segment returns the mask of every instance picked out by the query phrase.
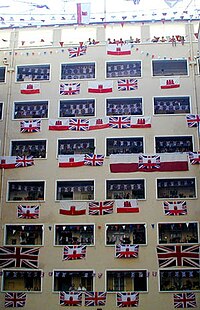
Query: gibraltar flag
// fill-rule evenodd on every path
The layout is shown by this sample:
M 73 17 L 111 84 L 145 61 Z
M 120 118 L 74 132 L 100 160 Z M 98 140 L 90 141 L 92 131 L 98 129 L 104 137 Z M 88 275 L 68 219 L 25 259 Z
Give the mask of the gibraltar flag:
M 80 24 L 89 24 L 90 18 L 90 3 L 77 3 L 77 23 Z
M 73 167 L 77 167 L 84 166 L 85 158 L 85 154 L 81 154 L 79 155 L 59 155 L 58 158 L 59 163 L 59 167 L 66 168 Z
M 40 84 L 38 83 L 29 83 L 27 84 L 21 84 L 21 94 L 39 94 L 40 92 Z
M 0 169 L 5 168 L 3 169 L 15 168 L 16 166 L 16 156 L 0 156 Z
M 61 205 L 61 209 L 59 211 L 60 214 L 65 215 L 71 216 L 80 215 L 85 215 L 86 213 L 86 208 L 88 204 L 87 202 L 83 202 L 67 201 L 63 201 L 59 204 Z
M 113 82 L 111 81 L 98 82 L 94 81 L 90 81 L 89 83 L 88 81 L 88 92 L 91 93 L 107 93 L 112 92 L 113 88 Z
M 61 119 L 57 120 L 59 119 L 53 119 L 49 120 L 49 130 L 54 130 L 58 131 L 67 130 L 69 129 L 69 119 L 59 120 Z
M 108 44 L 107 47 L 107 54 L 110 55 L 131 55 L 131 44 L 129 43 L 120 43 L 116 44 Z
M 141 116 L 139 117 L 131 116 L 131 128 L 151 128 L 151 118 L 150 116 L 146 117 Z
M 143 154 L 115 154 L 110 155 L 110 171 L 114 173 L 139 172 L 148 172 L 179 171 L 188 171 L 188 159 L 187 154 L 162 153 L 160 154 L 151 155 Z
M 117 211 L 117 213 L 137 213 L 139 212 L 138 203 L 137 205 L 137 200 L 135 199 L 129 199 L 127 200 L 123 199 L 119 199 L 121 200 L 116 200 L 115 203 Z
M 166 78 L 161 78 L 160 81 L 160 85 L 161 89 L 166 89 L 179 88 L 180 86 L 180 82 L 179 77 L 170 77 Z
M 102 129 L 109 128 L 109 117 L 105 117 L 101 118 L 94 118 L 89 120 L 89 130 L 97 130 Z

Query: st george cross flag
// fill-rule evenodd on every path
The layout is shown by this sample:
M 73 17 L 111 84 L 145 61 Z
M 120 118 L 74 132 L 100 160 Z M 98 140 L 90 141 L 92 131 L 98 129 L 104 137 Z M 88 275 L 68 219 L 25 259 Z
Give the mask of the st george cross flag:
M 186 119 L 188 127 L 198 127 L 200 122 L 200 114 L 189 114 L 191 115 L 186 115 Z
M 95 82 L 97 81 L 92 81 L 88 82 L 88 92 L 91 93 L 108 93 L 113 91 L 113 82 L 111 81 Z
M 15 308 L 13 307 L 24 307 L 26 303 L 26 293 L 22 292 L 6 292 L 5 295 L 5 308 L 11 307 Z
M 21 167 L 26 167 L 34 165 L 34 161 L 33 156 L 16 156 L 16 168 Z
M 160 81 L 160 85 L 161 89 L 168 89 L 179 88 L 180 86 L 180 81 L 179 77 L 172 77 L 168 78 L 161 78 Z
M 38 268 L 38 264 L 39 248 L 19 247 L 7 246 L 4 246 L 0 247 L 0 268 L 20 267 L 21 268 Z
M 115 248 L 115 257 L 118 258 L 136 258 L 138 257 L 139 249 L 139 245 L 127 244 L 117 244 Z
M 151 117 L 149 116 L 143 117 L 139 116 L 141 117 L 135 116 L 131 116 L 131 128 L 151 128 Z
M 72 58 L 85 55 L 87 50 L 87 47 L 85 46 L 79 45 L 81 46 L 70 48 L 68 50 L 69 54 L 69 58 Z
M 86 291 L 85 294 L 85 306 L 105 306 L 106 302 L 107 293 L 105 292 L 100 292 Z
M 28 121 L 24 120 L 26 121 L 21 121 L 20 124 L 20 132 L 23 133 L 29 133 L 40 132 L 41 130 L 41 120 L 26 120 Z
M 195 294 L 191 292 L 186 292 L 182 293 L 179 293 L 173 294 L 174 306 L 174 308 L 195 308 L 197 307 L 196 298 Z
M 93 118 L 89 119 L 89 130 L 94 130 L 105 129 L 110 127 L 109 124 L 109 117 L 104 117 L 102 118 Z
M 103 215 L 112 214 L 113 212 L 114 201 L 100 201 L 98 202 L 89 202 L 89 215 Z
M 139 209 L 138 204 L 136 199 L 131 199 L 127 200 L 123 199 L 119 199 L 121 200 L 116 200 L 115 202 L 117 213 L 138 213 L 139 211 Z
M 200 164 L 200 151 L 196 152 L 190 152 L 188 153 L 189 157 L 189 160 L 192 165 Z
M 63 260 L 75 260 L 84 259 L 86 256 L 86 246 L 84 245 L 69 245 L 64 247 L 63 256 Z
M 153 172 L 158 171 L 156 172 L 171 171 L 188 171 L 188 161 L 187 154 L 180 154 L 162 153 L 154 155 L 138 154 L 110 154 L 110 171 L 114 173 L 139 172 L 137 171 L 148 172 Z
M 191 246 L 187 245 L 166 245 L 164 246 L 157 246 L 157 254 L 159 267 L 166 268 L 164 267 L 182 266 L 191 267 L 195 267 L 199 268 L 200 266 L 200 245 L 195 245 Z
M 85 154 L 76 154 L 74 155 L 59 155 L 58 158 L 58 166 L 62 168 L 79 167 L 84 166 L 85 162 Z
M 26 167 L 34 165 L 34 160 L 32 156 L 0 156 L 0 169 L 9 169 L 22 167 Z
M 85 131 L 89 130 L 89 120 L 87 119 L 71 118 L 69 120 L 69 130 L 78 131 Z
M 49 122 L 49 130 L 61 131 L 65 130 L 69 130 L 69 119 L 57 120 L 59 119 L 50 119 Z
M 115 44 L 107 44 L 107 55 L 119 56 L 126 55 L 131 55 L 131 44 L 129 43 L 119 43 Z
M 77 3 L 77 23 L 80 24 L 89 24 L 90 20 L 90 3 Z
M 126 129 L 131 127 L 131 117 L 129 116 L 118 116 L 116 117 L 109 117 L 109 124 L 111 128 L 118 129 Z
M 59 211 L 60 214 L 65 215 L 71 216 L 84 215 L 86 214 L 86 208 L 88 204 L 87 202 L 83 202 L 67 201 L 62 201 L 60 204 L 61 207 Z
M 27 219 L 38 219 L 39 217 L 39 213 L 40 207 L 38 206 L 30 206 L 20 205 L 18 206 L 17 207 L 17 216 L 18 218 Z
M 117 307 L 138 307 L 139 303 L 139 293 L 137 292 L 118 292 L 117 295 Z
M 80 94 L 80 83 L 61 83 L 60 86 L 60 95 L 75 95 Z
M 86 154 L 84 160 L 84 165 L 91 166 L 103 166 L 104 160 L 104 155 L 88 154 Z
M 82 304 L 82 294 L 81 292 L 69 291 L 60 291 L 59 296 L 60 305 L 63 306 L 81 306 Z
M 183 215 L 187 215 L 187 208 L 186 201 L 174 201 L 170 202 L 168 201 L 164 201 L 163 204 L 164 213 L 165 215 L 174 216 Z
M 138 89 L 138 80 L 136 79 L 121 79 L 117 81 L 118 85 L 118 91 L 129 91 Z
M 40 84 L 38 83 L 29 83 L 27 84 L 21 84 L 21 94 L 39 94 L 40 92 Z

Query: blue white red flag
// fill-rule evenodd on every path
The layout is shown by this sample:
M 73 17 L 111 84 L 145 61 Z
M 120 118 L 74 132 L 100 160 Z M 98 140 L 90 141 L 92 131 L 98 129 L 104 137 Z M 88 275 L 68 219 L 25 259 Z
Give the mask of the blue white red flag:
M 100 201 L 98 202 L 89 202 L 89 215 L 105 215 L 113 213 L 113 211 L 114 201 Z
M 79 45 L 81 46 L 70 48 L 68 50 L 69 54 L 69 58 L 72 58 L 85 55 L 87 50 L 87 47 L 85 46 Z
M 18 218 L 27 219 L 38 219 L 39 217 L 39 208 L 41 207 L 37 206 L 30 206 L 20 205 L 18 206 L 17 207 L 17 216 Z
M 127 244 L 117 244 L 115 248 L 115 257 L 118 258 L 137 258 L 139 253 L 139 245 Z
M 40 132 L 41 130 L 41 120 L 29 120 L 27 121 L 21 121 L 20 124 L 20 132 L 23 133 L 29 133 Z
M 186 119 L 188 127 L 198 127 L 200 122 L 200 114 L 189 114 L 191 115 L 186 115 Z
M 0 169 L 4 168 L 5 169 L 9 169 L 22 167 L 26 167 L 34 165 L 34 161 L 33 156 L 0 156 Z
M 60 291 L 59 296 L 60 305 L 63 306 L 81 306 L 82 304 L 82 294 L 81 292 L 69 291 Z
M 195 308 L 197 307 L 196 298 L 195 294 L 191 292 L 183 292 L 185 293 L 180 293 L 174 294 L 174 308 Z
M 86 119 L 70 118 L 69 121 L 69 130 L 78 131 L 85 131 L 89 130 L 89 121 L 90 120 Z
M 163 202 L 164 214 L 167 215 L 174 216 L 183 215 L 187 215 L 187 208 L 186 201 L 176 201 L 168 202 L 170 201 L 165 201 Z
M 192 165 L 200 164 L 200 151 L 196 152 L 190 152 L 188 153 L 189 157 L 189 160 Z
M 86 246 L 84 245 L 69 245 L 64 247 L 63 256 L 63 260 L 75 260 L 84 259 L 86 256 Z
M 131 120 L 130 116 L 120 116 L 116 117 L 109 117 L 109 124 L 111 128 L 119 129 L 123 129 L 130 128 L 131 126 Z
M 34 161 L 33 156 L 17 156 L 16 159 L 16 168 L 21 167 L 26 167 L 34 165 Z
M 88 154 L 86 154 L 84 160 L 84 164 L 90 166 L 102 166 L 104 162 L 104 155 Z
M 61 83 L 60 86 L 60 95 L 75 95 L 80 94 L 80 83 Z
M 118 81 L 118 91 L 129 91 L 138 89 L 138 80 L 136 79 L 121 79 L 119 80 Z
M 160 156 L 156 155 L 146 155 L 143 154 L 139 155 L 138 169 L 142 169 L 143 171 L 143 169 L 147 170 L 156 169 L 160 169 Z
M 139 303 L 139 293 L 137 292 L 118 292 L 117 295 L 117 307 L 138 307 Z
M 11 308 L 24 307 L 26 303 L 26 293 L 22 292 L 6 292 L 5 295 L 5 308 Z
M 105 292 L 98 292 L 86 291 L 85 294 L 85 306 L 105 306 L 106 302 L 107 293 Z

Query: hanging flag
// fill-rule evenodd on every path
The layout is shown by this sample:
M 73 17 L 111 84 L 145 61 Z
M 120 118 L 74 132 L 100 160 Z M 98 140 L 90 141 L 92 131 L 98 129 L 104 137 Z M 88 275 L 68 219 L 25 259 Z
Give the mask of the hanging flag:
M 200 266 L 200 245 L 195 245 L 191 246 L 185 245 L 167 245 L 163 246 L 157 246 L 156 251 L 157 249 L 157 255 L 159 267 L 163 267 L 161 268 L 176 266 L 195 267 L 199 268 Z
M 84 259 L 86 256 L 86 246 L 84 245 L 70 245 L 68 246 L 64 246 L 63 256 L 63 260 L 75 260 Z
M 102 118 L 95 118 L 89 119 L 89 130 L 96 130 L 109 128 L 109 117 L 104 117 Z
M 80 83 L 61 83 L 60 86 L 60 95 L 75 95 L 80 94 Z
M 137 292 L 118 292 L 117 295 L 117 307 L 138 307 L 139 303 L 139 293 Z
M 85 294 L 85 306 L 105 306 L 106 302 L 107 293 L 105 292 L 100 292 L 86 291 Z
M 0 169 L 9 169 L 22 167 L 26 167 L 34 165 L 34 161 L 33 156 L 0 156 Z
M 131 126 L 131 117 L 129 116 L 119 116 L 115 117 L 109 117 L 109 124 L 111 128 L 118 129 L 123 129 L 130 128 Z
M 139 249 L 139 245 L 123 244 L 117 244 L 115 247 L 115 257 L 118 258 L 136 258 L 138 257 Z
M 21 91 L 20 89 L 21 94 L 39 94 L 40 92 L 40 84 L 38 83 L 29 83 L 27 84 L 21 84 Z
M 39 248 L 16 247 L 10 246 L 3 246 L 1 247 L 0 248 L 0 268 L 9 268 L 13 267 L 28 268 L 38 268 L 38 264 Z
M 26 167 L 34 165 L 34 161 L 33 156 L 16 156 L 16 164 L 15 166 L 16 168 L 21 167 Z
M 84 166 L 85 162 L 85 154 L 77 154 L 73 155 L 59 155 L 58 158 L 58 166 L 62 168 L 77 167 L 79 167 Z
M 200 151 L 196 152 L 190 152 L 188 153 L 189 157 L 189 160 L 192 165 L 200 164 Z
M 78 131 L 85 131 L 89 130 L 89 121 L 90 120 L 86 119 L 70 118 L 69 121 L 69 130 Z
M 86 207 L 88 204 L 87 202 L 83 202 L 67 201 L 63 201 L 59 204 L 61 204 L 61 209 L 59 211 L 60 214 L 65 215 L 71 216 L 80 215 L 85 215 L 86 213 Z
M 170 202 L 168 201 L 164 201 L 163 204 L 164 214 L 167 215 L 174 216 L 183 215 L 187 215 L 187 208 L 186 201 L 174 201 Z
M 174 308 L 195 308 L 197 307 L 196 298 L 195 294 L 191 292 L 186 292 L 182 293 L 179 293 L 173 294 L 174 300 Z
M 14 307 L 12 308 L 17 307 L 15 308 L 20 307 L 24 307 L 26 303 L 26 293 L 22 292 L 6 292 L 5 295 L 5 308 Z
M 174 153 L 162 153 L 154 155 L 138 154 L 110 154 L 110 171 L 114 173 L 136 172 L 140 171 L 145 172 L 153 172 L 158 171 L 156 172 L 171 171 L 188 171 L 188 161 L 187 154 L 181 153 L 182 154 Z
M 131 116 L 131 128 L 151 128 L 151 118 L 150 116 L 146 116 L 145 118 L 145 116 L 141 117 L 140 115 L 140 117 L 136 116 Z
M 166 89 L 179 88 L 180 86 L 180 81 L 179 77 L 171 77 L 169 78 L 160 78 L 160 85 L 161 89 Z
M 30 206 L 20 205 L 18 206 L 17 207 L 17 216 L 18 218 L 27 219 L 38 219 L 39 217 L 39 213 L 40 207 L 38 206 Z
M 49 130 L 53 130 L 57 131 L 68 130 L 69 128 L 69 119 L 59 120 L 55 119 L 54 121 L 54 119 L 50 119 L 49 122 Z
M 107 81 L 101 82 L 91 81 L 89 82 L 88 83 L 88 92 L 91 93 L 108 93 L 113 91 L 113 81 Z
M 138 89 L 138 80 L 136 79 L 121 79 L 117 81 L 118 85 L 118 91 L 129 91 Z
M 41 130 L 41 120 L 26 120 L 24 121 L 20 121 L 20 132 L 23 133 L 29 133 L 40 132 Z
M 131 199 L 127 200 L 123 199 L 119 199 L 121 200 L 116 200 L 115 202 L 117 213 L 138 213 L 139 211 L 139 209 L 138 204 L 136 199 Z
M 77 23 L 80 24 L 89 24 L 90 20 L 90 3 L 77 3 Z
M 115 44 L 107 44 L 107 55 L 121 56 L 121 55 L 125 56 L 123 55 L 131 55 L 131 44 L 129 43 L 119 43 Z
M 113 212 L 114 201 L 100 201 L 98 202 L 89 202 L 89 215 L 105 215 L 112 214 Z
M 70 48 L 68 50 L 69 54 L 69 58 L 72 58 L 85 55 L 87 50 L 87 47 L 86 46 L 82 46 L 81 44 L 81 46 Z
M 104 160 L 104 155 L 88 154 L 86 154 L 84 160 L 84 164 L 90 166 L 103 166 Z
M 200 114 L 189 114 L 191 115 L 186 115 L 186 119 L 188 127 L 198 127 L 200 122 Z
M 179 2 L 183 0 L 181 0 L 164 0 L 167 5 L 171 8 L 172 8 Z
M 64 291 L 60 291 L 59 296 L 60 305 L 63 306 L 81 306 L 82 304 L 82 293 L 80 292 L 68 291 L 70 292 Z

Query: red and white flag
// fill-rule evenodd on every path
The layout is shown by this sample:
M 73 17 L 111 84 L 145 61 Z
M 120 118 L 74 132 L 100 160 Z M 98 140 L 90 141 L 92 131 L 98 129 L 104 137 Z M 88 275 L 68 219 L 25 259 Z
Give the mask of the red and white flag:
M 89 24 L 90 20 L 90 3 L 77 3 L 77 23 L 80 24 Z
M 76 154 L 74 155 L 59 155 L 58 158 L 58 166 L 62 168 L 77 167 L 79 167 L 84 166 L 85 160 L 85 154 L 76 155 Z
M 140 116 L 140 117 L 131 116 L 131 128 L 151 128 L 151 117 L 149 116 L 144 117 Z
M 60 120 L 56 119 L 50 119 L 49 122 L 49 130 L 50 130 L 60 131 L 69 130 L 69 119 Z
M 118 43 L 116 44 L 108 44 L 107 47 L 107 55 L 121 56 L 122 55 L 131 55 L 131 44 L 129 43 Z
M 105 129 L 110 127 L 109 124 L 109 117 L 104 117 L 102 118 L 95 118 L 89 119 L 89 130 L 94 130 Z
M 20 132 L 23 133 L 29 133 L 40 132 L 41 130 L 41 120 L 25 120 L 20 122 Z
M 86 246 L 84 245 L 70 245 L 68 246 L 64 246 L 63 256 L 63 260 L 75 260 L 84 259 L 86 256 Z
M 118 258 L 136 258 L 138 257 L 139 249 L 139 245 L 127 244 L 117 244 L 115 247 L 115 257 Z
M 168 201 L 164 201 L 163 204 L 164 214 L 167 215 L 174 216 L 183 215 L 187 215 L 187 208 L 186 201 L 174 201 L 170 202 Z
M 123 199 L 119 199 L 121 200 L 116 200 L 115 202 L 117 213 L 138 213 L 139 211 L 139 209 L 138 204 L 136 199 L 131 199 L 127 200 Z
M 9 169 L 22 167 L 26 167 L 34 165 L 34 161 L 32 156 L 0 156 L 0 169 Z
M 20 205 L 18 206 L 17 207 L 17 216 L 18 218 L 27 219 L 38 219 L 39 217 L 39 213 L 40 207 L 38 206 L 30 206 Z
M 139 303 L 139 293 L 137 292 L 118 292 L 117 295 L 117 307 L 138 307 Z
M 21 84 L 21 94 L 39 94 L 40 92 L 40 84 L 38 83 L 28 83 L 26 84 Z
M 160 85 L 161 89 L 166 89 L 179 88 L 180 86 L 180 81 L 179 77 L 172 77 L 168 78 L 161 78 L 160 81 Z
M 59 213 L 63 215 L 72 216 L 85 215 L 86 213 L 86 208 L 88 204 L 87 202 L 83 202 L 67 201 L 63 201 L 60 203 L 61 209 L 60 207 Z
M 60 305 L 63 306 L 81 306 L 82 304 L 82 292 L 68 291 L 70 292 L 64 291 L 60 291 L 59 296 Z
M 89 83 L 88 81 L 88 92 L 91 93 L 109 93 L 113 91 L 113 82 L 111 81 L 98 82 L 94 81 L 90 81 Z

